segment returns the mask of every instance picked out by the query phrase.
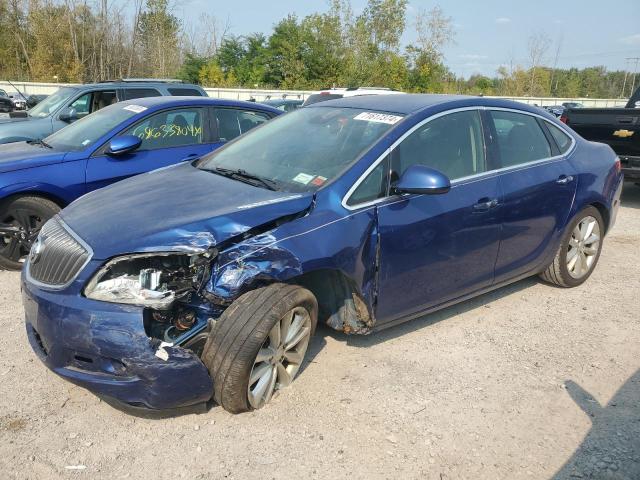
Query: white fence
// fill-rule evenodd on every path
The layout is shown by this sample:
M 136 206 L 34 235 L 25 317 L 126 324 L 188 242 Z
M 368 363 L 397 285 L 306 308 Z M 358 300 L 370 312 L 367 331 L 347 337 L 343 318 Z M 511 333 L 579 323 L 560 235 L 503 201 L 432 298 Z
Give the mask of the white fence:
M 255 99 L 259 101 L 269 98 L 280 98 L 284 96 L 303 99 L 310 95 L 312 91 L 280 90 L 248 89 L 216 88 L 204 88 L 210 97 L 241 100 Z M 493 98 L 503 98 L 541 106 L 557 105 L 566 102 L 580 102 L 586 107 L 610 107 L 623 106 L 627 103 L 627 99 L 604 99 L 582 98 L 558 98 L 536 97 L 489 97 Z M 15 92 L 16 89 L 25 94 L 50 94 L 56 91 L 60 86 L 70 86 L 74 84 L 48 83 L 24 82 L 14 82 L 0 81 L 0 87 L 10 93 Z

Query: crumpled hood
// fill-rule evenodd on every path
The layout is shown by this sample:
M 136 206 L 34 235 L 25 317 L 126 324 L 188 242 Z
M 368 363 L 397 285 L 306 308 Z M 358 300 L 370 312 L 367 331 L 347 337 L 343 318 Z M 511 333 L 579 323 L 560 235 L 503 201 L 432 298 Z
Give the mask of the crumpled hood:
M 246 231 L 285 216 L 299 213 L 310 207 L 312 200 L 312 193 L 291 193 L 272 191 L 250 185 L 209 172 L 197 169 L 190 162 L 137 176 L 83 196 L 61 212 L 62 219 L 94 250 L 94 258 L 103 260 L 120 254 L 155 251 L 201 251 L 219 244 Z
M 35 167 L 47 164 L 60 163 L 64 159 L 66 152 L 55 151 L 44 147 L 38 144 L 30 144 L 26 142 L 15 142 L 17 143 L 0 144 L 0 173 L 4 173 L 16 170 Z

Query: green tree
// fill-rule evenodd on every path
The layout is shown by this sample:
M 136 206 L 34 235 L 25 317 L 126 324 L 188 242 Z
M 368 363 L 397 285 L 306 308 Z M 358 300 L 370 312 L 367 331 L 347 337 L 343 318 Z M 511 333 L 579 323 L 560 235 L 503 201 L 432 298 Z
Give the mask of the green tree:
M 192 53 L 187 53 L 181 67 L 177 74 L 177 78 L 190 83 L 200 83 L 200 72 L 207 63 L 207 59 L 204 58 Z
M 137 33 L 139 37 L 142 50 L 142 69 L 144 74 L 156 77 L 166 77 L 177 71 L 180 63 L 179 40 L 179 35 L 181 24 L 177 17 L 170 13 L 168 0 L 147 0 L 145 9 L 140 16 Z

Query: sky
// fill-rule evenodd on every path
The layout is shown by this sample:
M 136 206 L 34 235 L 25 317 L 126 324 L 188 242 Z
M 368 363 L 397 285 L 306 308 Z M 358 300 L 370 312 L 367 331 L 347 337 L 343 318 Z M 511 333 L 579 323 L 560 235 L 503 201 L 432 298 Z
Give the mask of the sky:
M 447 16 L 451 17 L 456 34 L 455 44 L 445 48 L 445 63 L 454 73 L 467 77 L 476 73 L 492 76 L 499 66 L 511 63 L 528 66 L 528 38 L 542 32 L 554 42 L 546 55 L 545 64 L 554 66 L 559 45 L 558 67 L 584 67 L 604 64 L 609 70 L 635 69 L 635 62 L 627 63 L 626 57 L 640 57 L 640 0 L 452 0 L 446 1 L 410 0 L 407 9 L 407 27 L 403 36 L 403 46 L 415 41 L 414 21 L 416 12 L 440 5 Z M 239 0 L 229 1 L 207 0 L 178 0 L 175 13 L 189 23 L 197 23 L 197 19 L 204 13 L 214 16 L 223 24 L 228 22 L 232 34 L 240 35 L 256 32 L 270 33 L 275 23 L 291 12 L 303 17 L 311 13 L 328 11 L 328 3 L 324 0 Z M 350 0 L 355 14 L 362 12 L 366 4 L 366 0 Z

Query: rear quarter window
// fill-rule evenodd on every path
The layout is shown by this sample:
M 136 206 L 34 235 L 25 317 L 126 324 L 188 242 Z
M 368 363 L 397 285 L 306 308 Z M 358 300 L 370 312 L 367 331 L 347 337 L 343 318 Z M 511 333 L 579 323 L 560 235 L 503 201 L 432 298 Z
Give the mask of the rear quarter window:
M 566 153 L 569 149 L 571 147 L 572 141 L 571 137 L 563 131 L 558 127 L 549 122 L 546 123 L 548 129 L 555 141 L 559 149 L 562 154 Z

